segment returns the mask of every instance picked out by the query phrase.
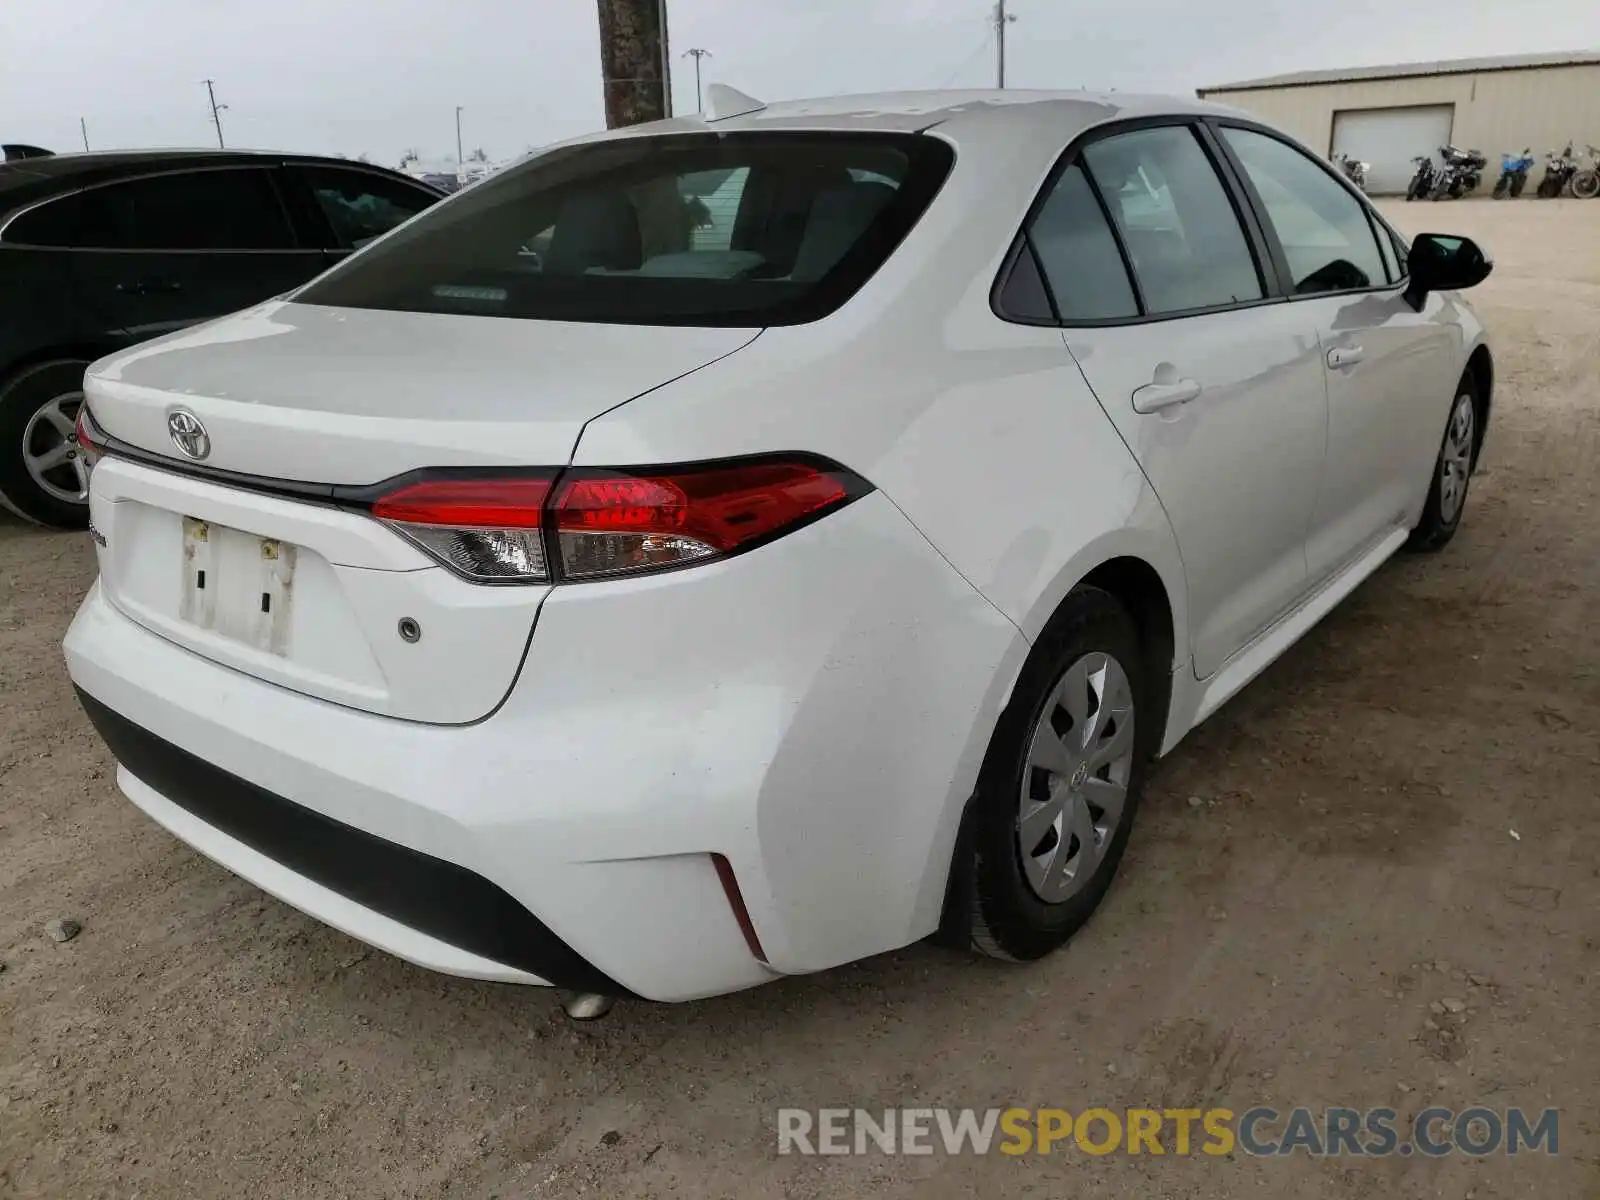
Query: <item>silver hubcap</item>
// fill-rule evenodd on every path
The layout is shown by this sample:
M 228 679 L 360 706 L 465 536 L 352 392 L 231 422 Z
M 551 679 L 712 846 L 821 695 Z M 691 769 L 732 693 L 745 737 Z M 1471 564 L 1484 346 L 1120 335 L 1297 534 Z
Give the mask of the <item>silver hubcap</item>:
M 81 390 L 60 394 L 41 406 L 30 419 L 23 433 L 22 446 L 24 462 L 30 478 L 49 496 L 64 503 L 83 504 L 88 502 L 89 484 L 88 468 L 76 438 L 75 421 L 82 399 Z
M 1458 396 L 1448 425 L 1440 457 L 1440 516 L 1445 525 L 1454 522 L 1464 503 L 1470 474 L 1474 441 L 1475 409 L 1470 395 Z
M 1134 703 L 1127 675 L 1115 658 L 1094 652 L 1074 661 L 1057 684 L 1032 730 L 1022 783 L 1017 824 L 1018 850 L 1028 883 L 1040 900 L 1053 904 L 1068 899 L 1083 888 L 1099 866 L 1122 818 L 1134 754 Z

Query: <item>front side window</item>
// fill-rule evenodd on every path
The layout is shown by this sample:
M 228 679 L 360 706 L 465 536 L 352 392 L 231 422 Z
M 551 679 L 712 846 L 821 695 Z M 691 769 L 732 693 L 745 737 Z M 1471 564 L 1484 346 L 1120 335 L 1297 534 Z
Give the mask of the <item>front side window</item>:
M 794 133 L 622 137 L 558 149 L 497 174 L 316 281 L 294 298 L 299 302 L 358 308 L 633 324 L 759 326 L 813 320 L 841 305 L 878 269 L 924 211 L 946 176 L 954 156 L 945 142 L 920 135 Z
M 7 241 L 34 245 L 94 249 L 170 251 L 233 251 L 290 249 L 295 239 L 268 169 L 233 169 L 184 172 L 151 176 L 98 186 L 51 202 L 20 216 L 7 230 Z
M 1109 137 L 1086 146 L 1082 158 L 1112 213 L 1127 250 L 1149 314 L 1171 313 L 1260 300 L 1266 292 L 1240 220 L 1216 171 L 1193 130 L 1184 126 L 1159 126 Z
M 393 229 L 442 198 L 419 188 L 367 172 L 328 167 L 294 167 L 309 184 L 320 208 L 329 221 L 339 247 L 351 249 L 358 248 Z
M 1388 281 L 1380 251 L 1363 204 L 1310 157 L 1284 142 L 1252 130 L 1229 127 L 1221 131 L 1260 198 L 1288 261 L 1295 294 L 1307 294 L 1382 286 Z

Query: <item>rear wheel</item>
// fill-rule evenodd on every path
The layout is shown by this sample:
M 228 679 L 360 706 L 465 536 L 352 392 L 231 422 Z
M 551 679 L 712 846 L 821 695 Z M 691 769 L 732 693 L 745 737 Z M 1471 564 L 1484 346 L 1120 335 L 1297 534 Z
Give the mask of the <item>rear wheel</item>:
M 0 502 L 20 516 L 40 524 L 73 529 L 86 527 L 88 520 L 88 468 L 76 439 L 75 420 L 82 401 L 82 380 L 88 363 L 78 360 L 57 360 L 28 367 L 0 385 Z
M 1571 185 L 1572 191 L 1574 196 L 1581 199 L 1590 199 L 1600 195 L 1600 172 L 1588 171 L 1574 176 Z
M 991 742 L 954 866 L 944 932 L 946 939 L 993 957 L 1022 961 L 1037 959 L 1064 943 L 1094 912 L 1114 878 L 1130 833 L 1156 729 L 1136 626 L 1110 593 L 1083 586 L 1070 594 L 1031 654 Z
M 1477 446 L 1478 414 L 1475 390 L 1470 377 L 1465 377 L 1457 387 L 1457 396 L 1453 402 L 1421 519 L 1411 532 L 1407 545 L 1411 550 L 1434 551 L 1442 548 L 1452 539 L 1460 525 L 1465 506 Z

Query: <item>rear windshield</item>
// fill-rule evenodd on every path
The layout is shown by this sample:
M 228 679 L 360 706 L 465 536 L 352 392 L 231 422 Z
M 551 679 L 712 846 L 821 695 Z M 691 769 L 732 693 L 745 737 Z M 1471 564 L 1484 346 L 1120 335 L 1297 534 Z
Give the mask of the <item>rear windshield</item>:
M 880 267 L 925 210 L 949 171 L 953 153 L 944 141 L 920 135 L 782 133 L 698 134 L 607 140 L 556 150 L 488 178 L 421 216 L 296 294 L 296 302 L 363 309 L 650 325 L 768 326 L 812 321 L 841 305 Z

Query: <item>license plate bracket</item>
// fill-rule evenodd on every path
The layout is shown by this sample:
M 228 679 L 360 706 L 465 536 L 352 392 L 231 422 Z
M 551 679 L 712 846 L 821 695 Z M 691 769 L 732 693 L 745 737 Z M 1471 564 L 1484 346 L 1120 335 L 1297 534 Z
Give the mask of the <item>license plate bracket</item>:
M 277 539 L 266 538 L 186 515 L 183 519 L 182 581 L 180 619 L 197 627 L 277 656 L 288 655 L 297 547 Z

